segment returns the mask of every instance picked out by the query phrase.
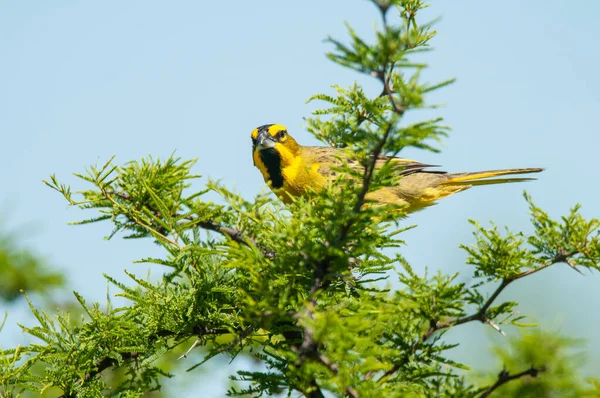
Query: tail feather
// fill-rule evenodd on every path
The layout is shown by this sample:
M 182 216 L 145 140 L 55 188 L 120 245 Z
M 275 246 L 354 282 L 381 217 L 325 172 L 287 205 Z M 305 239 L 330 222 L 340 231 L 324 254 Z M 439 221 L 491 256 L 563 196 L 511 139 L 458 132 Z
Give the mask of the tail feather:
M 457 173 L 448 175 L 448 179 L 441 184 L 446 185 L 458 185 L 473 186 L 497 184 L 519 182 L 535 180 L 535 178 L 522 178 L 518 177 L 514 178 L 509 178 L 493 179 L 493 177 L 508 175 L 536 173 L 545 170 L 542 168 L 522 168 L 518 169 L 490 170 L 477 172 Z

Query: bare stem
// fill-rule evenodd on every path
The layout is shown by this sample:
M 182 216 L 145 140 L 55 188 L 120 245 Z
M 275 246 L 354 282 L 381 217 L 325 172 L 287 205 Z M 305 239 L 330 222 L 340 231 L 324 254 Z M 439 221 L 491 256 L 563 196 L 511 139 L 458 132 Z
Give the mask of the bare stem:
M 511 375 L 507 370 L 503 370 L 499 373 L 497 381 L 480 395 L 480 398 L 486 398 L 491 394 L 498 388 L 504 384 L 514 380 L 529 376 L 534 378 L 538 376 L 539 372 L 543 371 L 543 368 L 536 368 L 532 366 L 532 367 L 526 370 L 516 374 Z
M 477 320 L 481 322 L 486 322 L 490 321 L 487 317 L 487 312 L 493 303 L 501 293 L 508 285 L 517 280 L 536 273 L 557 263 L 567 262 L 569 258 L 578 253 L 575 251 L 567 253 L 561 250 L 551 261 L 536 268 L 533 268 L 522 272 L 510 278 L 503 279 L 501 283 L 478 311 L 474 314 L 453 320 L 442 322 L 432 322 L 431 326 L 425 333 L 422 338 L 422 342 L 425 342 L 435 331 Z

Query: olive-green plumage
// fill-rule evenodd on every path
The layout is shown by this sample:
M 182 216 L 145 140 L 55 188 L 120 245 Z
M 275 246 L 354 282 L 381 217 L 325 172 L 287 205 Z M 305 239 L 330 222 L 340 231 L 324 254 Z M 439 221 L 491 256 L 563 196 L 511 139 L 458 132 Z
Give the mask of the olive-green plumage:
M 260 170 L 265 180 L 284 202 L 290 202 L 290 196 L 304 195 L 311 187 L 322 187 L 335 177 L 335 167 L 341 165 L 343 158 L 350 167 L 360 168 L 357 162 L 350 160 L 344 150 L 328 147 L 301 146 L 288 134 L 285 126 L 274 124 L 261 126 L 254 130 L 251 135 L 253 143 L 253 158 L 255 166 Z M 449 173 L 427 169 L 434 166 L 408 159 L 380 156 L 376 162 L 376 168 L 382 167 L 386 163 L 391 163 L 398 176 L 402 176 L 396 186 L 383 188 L 368 194 L 367 199 L 376 203 L 400 205 L 407 214 L 434 204 L 437 200 L 477 185 L 487 185 L 526 181 L 534 179 L 530 178 L 514 177 L 489 179 L 493 177 L 541 172 L 542 168 L 522 168 L 460 173 Z

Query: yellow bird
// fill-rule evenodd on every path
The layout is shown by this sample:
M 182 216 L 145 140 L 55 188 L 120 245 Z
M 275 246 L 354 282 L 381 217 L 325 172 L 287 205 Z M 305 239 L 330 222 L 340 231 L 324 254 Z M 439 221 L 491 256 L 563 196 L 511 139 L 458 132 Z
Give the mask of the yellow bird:
M 251 134 L 254 165 L 259 169 L 267 183 L 278 197 L 285 203 L 289 203 L 294 196 L 300 196 L 308 192 L 310 187 L 317 188 L 324 187 L 328 181 L 335 178 L 334 168 L 341 165 L 345 154 L 343 150 L 331 147 L 305 146 L 298 144 L 283 125 L 275 124 L 268 124 L 255 128 Z M 437 200 L 474 186 L 527 181 L 534 178 L 518 178 L 514 177 L 494 179 L 487 178 L 508 175 L 542 172 L 543 168 L 527 168 L 481 171 L 477 172 L 454 173 L 426 170 L 433 166 L 408 159 L 380 156 L 375 167 L 380 167 L 386 162 L 390 161 L 396 166 L 398 175 L 402 177 L 396 186 L 386 187 L 368 194 L 366 199 L 382 204 L 400 205 L 407 214 L 434 204 Z M 345 156 L 350 166 L 357 164 Z

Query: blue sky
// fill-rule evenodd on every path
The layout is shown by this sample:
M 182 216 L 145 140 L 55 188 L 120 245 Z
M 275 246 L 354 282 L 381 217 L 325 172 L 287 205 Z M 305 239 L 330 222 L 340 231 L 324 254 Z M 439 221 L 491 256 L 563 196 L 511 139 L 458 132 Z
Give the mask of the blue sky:
M 374 7 L 365 0 L 221 2 L 180 1 L 78 2 L 60 1 L 30 3 L 0 0 L 0 131 L 4 139 L 0 159 L 0 212 L 6 229 L 26 227 L 21 242 L 41 253 L 68 276 L 70 286 L 92 300 L 103 300 L 106 290 L 103 272 L 124 279 L 123 268 L 144 275 L 147 268 L 131 262 L 157 249 L 148 243 L 100 239 L 110 232 L 110 225 L 67 226 L 65 222 L 85 217 L 40 182 L 52 173 L 75 189 L 86 188 L 70 174 L 115 155 L 119 163 L 149 155 L 167 157 L 174 151 L 183 158 L 198 158 L 194 172 L 220 180 L 250 198 L 265 186 L 261 176 L 252 166 L 249 132 L 264 123 L 284 123 L 301 144 L 317 143 L 301 127 L 313 106 L 304 103 L 314 93 L 331 92 L 330 84 L 349 85 L 356 79 L 375 94 L 379 89 L 376 82 L 330 63 L 323 54 L 331 47 L 322 40 L 330 35 L 345 39 L 345 20 L 368 38 L 379 21 Z M 536 182 L 523 185 L 495 186 L 473 190 L 451 197 L 409 219 L 420 226 L 405 235 L 408 246 L 402 251 L 416 269 L 463 271 L 462 280 L 470 281 L 470 273 L 458 244 L 474 242 L 467 218 L 510 225 L 514 230 L 531 231 L 522 189 L 526 189 L 538 204 L 554 216 L 565 214 L 574 203 L 582 203 L 584 215 L 600 217 L 597 199 L 600 193 L 596 165 L 600 140 L 595 119 L 600 112 L 600 87 L 598 50 L 600 1 L 583 0 L 576 3 L 554 0 L 487 2 L 465 0 L 460 2 L 434 1 L 425 18 L 441 17 L 432 45 L 435 50 L 421 58 L 431 65 L 424 78 L 432 82 L 456 76 L 457 83 L 432 95 L 432 102 L 448 104 L 440 112 L 453 130 L 440 155 L 408 149 L 404 155 L 457 172 L 510 167 L 547 167 Z M 584 277 L 561 265 L 511 285 L 501 297 L 521 300 L 521 312 L 532 315 L 542 327 L 588 339 L 589 374 L 600 366 L 600 342 L 595 338 L 600 316 L 587 308 L 599 303 L 598 275 Z M 486 347 L 502 338 L 480 325 L 469 325 L 451 332 L 449 336 L 464 342 L 454 355 L 475 365 L 492 366 Z M 23 339 L 18 328 L 10 326 L 0 336 L 0 345 L 7 346 Z M 32 322 L 21 306 L 10 309 L 9 323 Z M 222 396 L 222 390 L 213 382 L 213 396 Z

